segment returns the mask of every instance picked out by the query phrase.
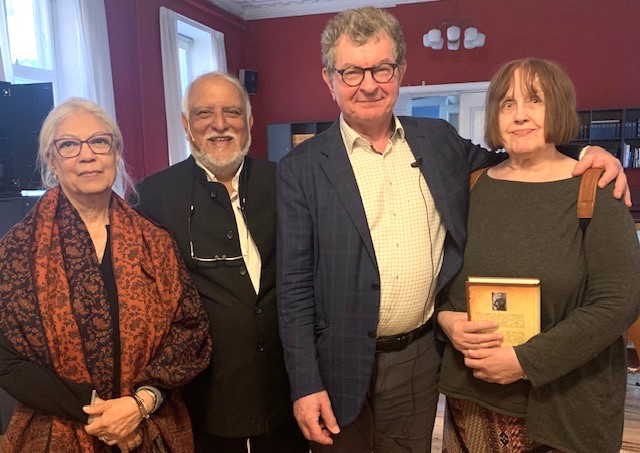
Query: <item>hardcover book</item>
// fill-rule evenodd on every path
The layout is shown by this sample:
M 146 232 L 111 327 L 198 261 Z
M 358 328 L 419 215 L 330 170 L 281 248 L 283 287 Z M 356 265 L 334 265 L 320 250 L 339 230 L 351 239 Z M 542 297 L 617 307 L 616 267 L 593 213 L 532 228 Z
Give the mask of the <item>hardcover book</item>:
M 500 332 L 503 336 L 502 347 L 521 345 L 540 332 L 540 280 L 536 278 L 469 277 L 466 283 L 468 320 L 473 321 L 493 321 L 499 324 L 499 328 L 492 330 Z

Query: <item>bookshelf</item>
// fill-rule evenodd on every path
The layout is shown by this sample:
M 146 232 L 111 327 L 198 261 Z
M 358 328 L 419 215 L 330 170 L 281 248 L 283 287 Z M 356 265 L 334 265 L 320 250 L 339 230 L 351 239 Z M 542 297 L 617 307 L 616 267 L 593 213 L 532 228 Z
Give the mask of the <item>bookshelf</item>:
M 268 159 L 272 161 L 277 162 L 295 146 L 305 140 L 329 128 L 333 124 L 333 120 L 329 122 L 303 122 L 293 123 L 271 124 L 267 125 L 268 155 Z
M 578 136 L 574 143 L 582 145 L 590 144 L 600 146 L 610 152 L 620 160 L 626 172 L 632 196 L 633 205 L 630 211 L 636 222 L 640 224 L 640 108 L 630 108 L 628 109 L 586 110 L 578 112 L 580 120 L 580 127 Z
M 580 123 L 579 133 L 575 143 L 597 145 L 606 149 L 621 160 L 624 167 L 630 169 L 640 169 L 640 108 L 632 109 L 619 109 L 579 111 Z

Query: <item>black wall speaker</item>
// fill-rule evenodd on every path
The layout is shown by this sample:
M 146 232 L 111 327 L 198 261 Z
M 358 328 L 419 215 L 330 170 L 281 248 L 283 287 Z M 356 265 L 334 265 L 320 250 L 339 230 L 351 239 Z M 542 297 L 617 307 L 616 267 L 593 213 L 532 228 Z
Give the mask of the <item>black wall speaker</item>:
M 257 93 L 258 81 L 258 72 L 253 70 L 244 69 L 240 69 L 239 74 L 239 79 L 244 85 L 248 93 L 252 95 Z
M 21 190 L 36 189 L 40 188 L 41 183 L 36 166 L 36 157 L 38 150 L 38 134 L 45 118 L 53 107 L 53 91 L 51 83 L 17 84 L 0 83 L 0 197 L 18 195 Z

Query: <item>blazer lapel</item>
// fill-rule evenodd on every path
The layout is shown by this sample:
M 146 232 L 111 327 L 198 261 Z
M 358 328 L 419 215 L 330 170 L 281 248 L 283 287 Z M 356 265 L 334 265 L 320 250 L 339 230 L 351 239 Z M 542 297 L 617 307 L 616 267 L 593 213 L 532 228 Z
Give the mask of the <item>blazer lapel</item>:
M 364 208 L 356 179 L 340 132 L 339 121 L 336 121 L 326 133 L 326 141 L 330 142 L 327 146 L 323 146 L 322 152 L 327 158 L 321 162 L 321 166 L 346 211 L 349 215 L 360 236 L 363 243 L 373 262 L 377 264 L 375 253 Z
M 437 153 L 435 150 L 437 145 L 426 132 L 425 128 L 417 127 L 417 123 L 407 118 L 400 118 L 405 130 L 405 137 L 417 159 L 422 162 L 420 169 L 434 200 L 435 205 L 439 212 L 443 223 L 449 232 L 456 231 L 452 224 L 452 219 L 446 186 L 439 169 L 442 164 L 437 158 Z

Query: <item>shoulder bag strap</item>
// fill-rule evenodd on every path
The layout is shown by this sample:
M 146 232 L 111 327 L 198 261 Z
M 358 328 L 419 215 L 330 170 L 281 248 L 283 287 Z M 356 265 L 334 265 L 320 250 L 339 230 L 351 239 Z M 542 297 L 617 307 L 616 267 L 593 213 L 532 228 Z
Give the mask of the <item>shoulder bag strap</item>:
M 577 207 L 577 216 L 580 222 L 580 226 L 584 231 L 588 225 L 593 214 L 598 181 L 604 170 L 600 168 L 591 168 L 586 170 L 582 176 L 578 194 Z
M 484 172 L 488 170 L 487 166 L 486 168 L 481 168 L 473 172 L 469 175 L 469 191 L 471 191 L 475 185 L 475 184 L 479 178 Z

